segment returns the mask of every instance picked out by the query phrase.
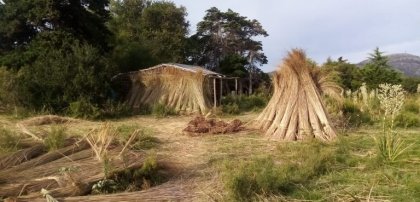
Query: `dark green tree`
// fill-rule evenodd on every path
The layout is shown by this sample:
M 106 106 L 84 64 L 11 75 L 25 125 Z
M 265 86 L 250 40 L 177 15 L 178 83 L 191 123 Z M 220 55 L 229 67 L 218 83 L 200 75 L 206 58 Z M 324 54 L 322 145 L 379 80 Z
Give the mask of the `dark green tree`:
M 247 57 L 260 55 L 262 58 L 266 58 L 262 52 L 262 46 L 260 41 L 255 41 L 254 37 L 261 36 L 268 36 L 267 32 L 262 27 L 260 23 L 256 20 L 251 20 L 229 9 L 227 12 L 222 12 L 218 9 L 212 6 L 207 12 L 202 21 L 197 24 L 197 33 L 192 37 L 198 41 L 197 45 L 199 45 L 196 52 L 200 56 L 193 56 L 190 58 L 199 58 L 199 61 L 191 61 L 198 64 L 203 65 L 210 69 L 218 71 L 218 66 L 221 60 L 228 55 L 237 54 L 247 58 Z M 266 59 L 254 59 L 251 61 L 266 63 Z M 257 53 L 259 54 L 251 54 L 250 52 Z
M 341 57 L 336 60 L 332 60 L 331 58 L 328 58 L 326 62 L 324 63 L 322 67 L 326 69 L 326 71 L 336 72 L 336 75 L 334 75 L 334 81 L 336 81 L 342 88 L 346 89 L 350 89 L 353 91 L 359 88 L 362 84 L 363 83 L 360 77 L 360 68 L 359 68 L 355 65 L 350 63 L 346 60 Z
M 120 1 L 115 0 L 111 2 L 111 10 L 113 17 L 109 24 L 110 29 L 115 33 L 115 47 L 113 57 L 121 72 L 137 70 L 141 68 L 146 68 L 159 63 L 172 62 L 183 62 L 186 43 L 186 37 L 189 25 L 185 18 L 187 14 L 184 7 L 177 7 L 174 3 L 163 1 L 130 0 Z
M 109 92 L 108 80 L 114 72 L 104 55 L 110 50 L 109 41 L 112 35 L 104 23 L 109 19 L 108 0 L 4 0 L 0 5 L 0 66 L 4 66 L 12 72 L 16 72 L 13 89 L 7 89 L 12 91 L 20 105 L 37 110 L 46 109 L 56 112 L 64 112 L 70 104 L 81 99 L 93 105 L 99 105 L 105 101 Z
M 377 48 L 370 54 L 369 61 L 360 71 L 361 77 L 363 82 L 365 82 L 368 87 L 372 89 L 378 87 L 380 83 L 385 83 L 396 84 L 402 82 L 401 74 L 393 69 L 391 67 L 388 63 L 388 58 Z

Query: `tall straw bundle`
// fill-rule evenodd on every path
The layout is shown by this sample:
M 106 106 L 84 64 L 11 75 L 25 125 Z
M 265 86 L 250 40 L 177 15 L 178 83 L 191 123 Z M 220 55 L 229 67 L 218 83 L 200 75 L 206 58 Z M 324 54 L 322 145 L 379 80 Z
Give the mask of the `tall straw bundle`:
M 153 71 L 140 71 L 136 74 L 132 75 L 132 81 L 134 82 L 128 94 L 128 105 L 138 108 L 147 105 L 151 106 L 151 105 L 159 103 L 174 109 L 176 112 L 193 113 L 199 113 L 204 114 L 209 111 L 211 104 L 209 100 L 208 92 L 205 84 L 209 82 L 202 72 L 189 72 L 174 68 L 169 68 L 162 67 L 154 69 Z
M 326 110 L 322 102 L 321 93 L 326 93 L 338 96 L 340 88 L 336 85 L 328 80 L 316 67 L 309 62 L 304 52 L 298 49 L 293 49 L 284 60 L 282 65 L 278 69 L 273 78 L 274 93 L 267 106 L 258 117 L 258 118 L 250 123 L 251 126 L 266 131 L 266 135 L 269 139 L 280 140 L 300 140 L 314 137 L 323 141 L 329 141 L 335 138 L 336 134 L 327 115 Z

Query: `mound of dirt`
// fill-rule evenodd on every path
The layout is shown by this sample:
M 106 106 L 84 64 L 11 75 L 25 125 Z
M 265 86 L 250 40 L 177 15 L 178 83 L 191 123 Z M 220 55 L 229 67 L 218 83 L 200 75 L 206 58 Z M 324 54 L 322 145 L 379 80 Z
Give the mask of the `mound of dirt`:
M 48 125 L 53 124 L 60 124 L 73 122 L 77 122 L 77 120 L 72 118 L 64 117 L 53 115 L 46 115 L 44 116 L 39 116 L 28 119 L 21 122 L 23 125 L 30 126 Z
M 222 134 L 238 132 L 242 130 L 243 130 L 242 123 L 240 120 L 236 119 L 229 123 L 227 123 L 223 121 L 217 121 L 214 119 L 207 119 L 204 117 L 200 116 L 195 118 L 188 123 L 188 125 L 183 131 L 189 135 L 196 136 L 202 134 Z

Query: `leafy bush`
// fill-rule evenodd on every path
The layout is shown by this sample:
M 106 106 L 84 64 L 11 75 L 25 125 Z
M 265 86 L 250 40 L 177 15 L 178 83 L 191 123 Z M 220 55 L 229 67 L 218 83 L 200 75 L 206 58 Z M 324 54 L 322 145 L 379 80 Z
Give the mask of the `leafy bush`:
M 420 115 L 414 113 L 408 112 L 403 112 L 397 116 L 395 120 L 396 126 L 401 127 L 407 128 L 410 127 L 420 127 Z
M 115 102 L 111 100 L 108 100 L 101 108 L 100 114 L 100 118 L 118 118 L 130 116 L 134 114 L 133 111 L 133 109 L 125 103 L 123 102 Z
M 222 106 L 222 112 L 225 113 L 235 115 L 240 114 L 240 110 L 238 105 L 235 103 L 231 103 L 233 104 L 227 104 Z
M 70 116 L 74 117 L 87 119 L 90 118 L 90 119 L 99 118 L 101 115 L 99 107 L 91 103 L 88 99 L 82 98 L 80 100 L 73 102 L 71 102 L 68 108 L 67 113 Z
M 5 128 L 0 128 L 0 153 L 15 151 L 19 149 L 19 146 L 20 136 L 13 132 Z
M 177 114 L 174 109 L 163 104 L 159 103 L 154 105 L 153 105 L 152 109 L 152 113 L 155 117 L 160 118 L 166 117 L 171 115 L 175 115 Z
M 343 104 L 343 112 L 344 118 L 348 121 L 348 125 L 351 127 L 358 127 L 364 124 L 372 124 L 372 120 L 369 113 L 365 112 L 362 112 L 359 107 L 350 100 L 345 100 Z
M 44 138 L 44 143 L 48 149 L 49 151 L 53 151 L 63 147 L 65 143 L 66 135 L 66 128 L 61 126 L 52 126 L 50 130 L 45 139 Z
M 92 186 L 92 194 L 104 194 L 121 192 L 126 191 L 137 191 L 142 189 L 146 189 L 161 183 L 165 181 L 166 178 L 167 177 L 160 172 L 160 166 L 159 166 L 155 156 L 150 156 L 146 158 L 146 159 L 141 168 L 133 169 L 128 169 L 118 173 L 113 173 L 108 177 L 96 183 Z
M 261 94 L 256 95 L 256 94 L 250 96 L 241 95 L 239 96 L 229 95 L 222 98 L 222 110 L 224 113 L 233 114 L 240 114 L 238 113 L 243 112 L 260 109 L 266 106 L 268 99 L 269 98 Z
M 83 114 L 87 114 L 92 112 L 85 104 L 89 104 L 93 106 L 100 105 L 105 102 L 108 96 L 110 87 L 109 80 L 110 76 L 114 74 L 114 67 L 109 65 L 108 61 L 102 54 L 99 49 L 82 41 L 79 41 L 74 35 L 59 31 L 53 31 L 51 32 L 41 32 L 31 42 L 22 58 L 26 60 L 23 66 L 19 67 L 19 71 L 16 80 L 16 84 L 13 90 L 16 92 L 19 104 L 25 107 L 36 110 L 40 110 L 44 108 L 50 109 L 54 113 L 62 113 L 73 103 L 72 108 L 77 108 L 77 105 L 83 105 L 78 112 L 82 113 L 83 108 L 90 110 Z M 83 104 L 77 103 L 82 101 Z

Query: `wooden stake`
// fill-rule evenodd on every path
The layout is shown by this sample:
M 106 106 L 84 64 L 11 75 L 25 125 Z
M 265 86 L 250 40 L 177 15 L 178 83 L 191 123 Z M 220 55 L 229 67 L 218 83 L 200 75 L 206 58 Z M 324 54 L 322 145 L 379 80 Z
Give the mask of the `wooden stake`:
M 223 80 L 224 79 L 220 78 L 220 91 L 219 104 L 221 105 L 222 98 L 223 86 Z
M 216 91 L 216 78 L 213 78 L 213 86 L 214 100 L 214 108 L 218 107 L 217 106 L 217 102 Z
M 238 93 L 238 81 L 236 77 L 235 79 L 235 95 L 239 94 Z

